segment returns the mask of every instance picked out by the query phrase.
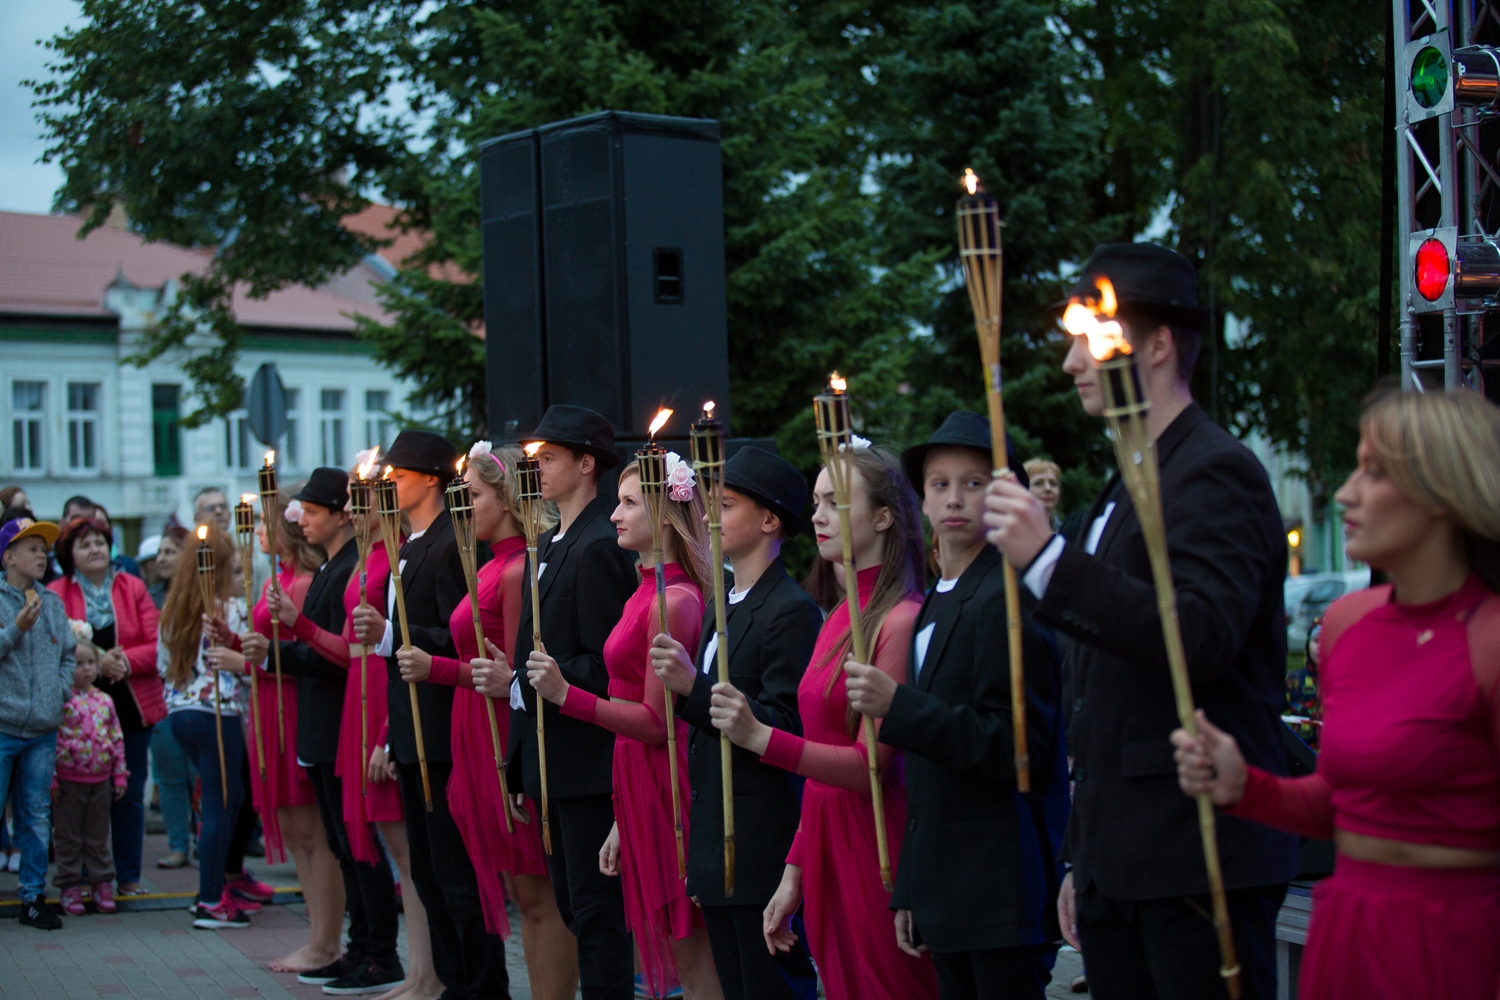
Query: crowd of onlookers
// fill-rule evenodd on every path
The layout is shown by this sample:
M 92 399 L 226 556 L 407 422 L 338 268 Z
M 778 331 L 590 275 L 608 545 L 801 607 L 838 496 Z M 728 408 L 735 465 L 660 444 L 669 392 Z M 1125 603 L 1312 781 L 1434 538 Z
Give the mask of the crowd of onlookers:
M 124 551 L 106 508 L 82 495 L 68 499 L 57 522 L 38 518 L 23 487 L 0 488 L 0 819 L 0 864 L 20 875 L 22 922 L 49 929 L 60 926 L 60 916 L 43 902 L 50 843 L 56 866 L 54 881 L 65 914 L 83 914 L 87 897 L 101 913 L 114 911 L 116 897 L 140 894 L 146 811 L 144 795 L 148 770 L 155 783 L 170 850 L 156 862 L 162 868 L 184 867 L 191 857 L 196 774 L 168 726 L 158 656 L 162 614 L 193 528 L 209 522 L 228 532 L 231 513 L 227 495 L 217 488 L 202 489 L 193 500 L 191 524 L 169 515 L 160 532 L 142 539 L 133 557 Z M 246 830 L 226 863 L 231 882 L 239 878 L 258 895 L 264 887 L 243 871 L 243 858 L 256 826 L 248 800 L 240 825 Z M 190 574 L 179 585 L 195 586 Z

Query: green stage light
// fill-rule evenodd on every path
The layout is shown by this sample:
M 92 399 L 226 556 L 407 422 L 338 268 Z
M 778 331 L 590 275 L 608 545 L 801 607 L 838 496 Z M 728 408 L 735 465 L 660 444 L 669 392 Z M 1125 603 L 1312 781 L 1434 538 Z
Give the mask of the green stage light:
M 1430 109 L 1436 106 L 1446 96 L 1449 80 L 1448 60 L 1437 47 L 1427 46 L 1420 50 L 1413 61 L 1410 76 L 1410 85 L 1413 96 L 1422 107 Z

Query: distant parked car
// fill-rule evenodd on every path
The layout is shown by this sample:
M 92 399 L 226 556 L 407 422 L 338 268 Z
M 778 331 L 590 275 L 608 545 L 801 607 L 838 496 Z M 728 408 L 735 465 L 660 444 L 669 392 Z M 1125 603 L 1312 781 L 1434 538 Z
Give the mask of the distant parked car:
M 1347 572 L 1309 574 L 1288 578 L 1284 585 L 1284 596 L 1287 613 L 1287 630 L 1288 652 L 1301 652 L 1305 647 L 1309 631 L 1314 623 L 1334 601 L 1348 593 L 1367 588 L 1370 584 L 1370 570 L 1366 568 Z

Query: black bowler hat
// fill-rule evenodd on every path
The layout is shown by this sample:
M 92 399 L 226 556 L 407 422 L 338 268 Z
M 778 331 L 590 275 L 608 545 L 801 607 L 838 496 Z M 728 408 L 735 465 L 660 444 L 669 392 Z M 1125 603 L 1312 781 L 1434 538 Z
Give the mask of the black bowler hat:
M 967 447 L 982 452 L 989 461 L 992 455 L 992 439 L 988 417 L 969 411 L 953 411 L 926 443 L 906 449 L 901 455 L 903 470 L 919 496 L 924 495 L 925 459 L 933 448 L 943 446 Z M 1023 487 L 1029 488 L 1029 477 L 1015 451 L 1013 440 L 1006 434 L 1007 465 Z
M 1099 295 L 1096 278 L 1101 276 L 1109 278 L 1122 310 L 1201 331 L 1208 325 L 1209 312 L 1199 307 L 1196 268 L 1184 256 L 1170 249 L 1149 243 L 1100 244 L 1086 262 L 1069 293 L 1069 300 L 1097 300 Z M 1060 312 L 1069 303 L 1065 301 L 1053 307 Z
M 549 407 L 539 424 L 526 440 L 561 445 L 591 454 L 607 469 L 614 468 L 621 460 L 614 450 L 614 428 L 604 416 L 583 406 L 559 404 Z
M 426 474 L 434 475 L 445 481 L 452 479 L 456 474 L 456 464 L 459 452 L 447 438 L 434 432 L 408 429 L 400 432 L 389 450 L 382 460 L 382 464 Z
M 312 503 L 334 510 L 342 510 L 345 506 L 348 498 L 347 485 L 347 473 L 340 469 L 328 467 L 320 467 L 313 470 L 310 477 L 293 499 L 306 503 Z
M 787 536 L 799 535 L 806 528 L 801 512 L 806 504 L 808 492 L 807 484 L 801 473 L 790 463 L 776 454 L 754 446 L 745 446 L 728 459 L 725 466 L 724 481 L 726 487 L 751 498 L 781 519 Z

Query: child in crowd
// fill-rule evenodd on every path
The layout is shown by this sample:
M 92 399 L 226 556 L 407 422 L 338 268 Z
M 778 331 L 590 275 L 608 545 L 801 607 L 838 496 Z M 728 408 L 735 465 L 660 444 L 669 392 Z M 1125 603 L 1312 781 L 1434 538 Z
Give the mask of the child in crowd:
M 77 641 L 73 693 L 65 706 L 58 736 L 55 784 L 56 801 L 53 838 L 57 870 L 53 882 L 61 891 L 61 905 L 67 915 L 82 915 L 85 911 L 82 891 L 85 871 L 92 886 L 92 897 L 99 913 L 114 913 L 116 908 L 111 884 L 115 876 L 111 845 L 111 803 L 124 795 L 128 779 L 123 734 L 111 697 L 93 686 L 99 671 L 99 652 L 92 642 L 92 629 L 86 621 L 69 621 Z

